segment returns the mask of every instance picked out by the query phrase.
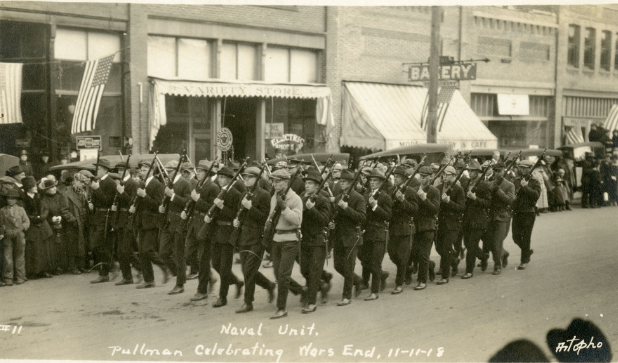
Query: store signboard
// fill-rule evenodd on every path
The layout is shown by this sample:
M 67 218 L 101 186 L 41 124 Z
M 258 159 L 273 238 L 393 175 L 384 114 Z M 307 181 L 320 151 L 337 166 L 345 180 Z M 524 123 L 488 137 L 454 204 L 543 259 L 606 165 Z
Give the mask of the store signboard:
M 76 136 L 76 142 L 77 148 L 78 150 L 85 149 L 100 149 L 101 145 L 101 136 L 99 135 L 91 135 L 87 136 Z
M 264 131 L 265 135 L 265 139 L 268 139 L 283 138 L 284 132 L 284 123 L 269 123 L 265 124 L 265 129 Z

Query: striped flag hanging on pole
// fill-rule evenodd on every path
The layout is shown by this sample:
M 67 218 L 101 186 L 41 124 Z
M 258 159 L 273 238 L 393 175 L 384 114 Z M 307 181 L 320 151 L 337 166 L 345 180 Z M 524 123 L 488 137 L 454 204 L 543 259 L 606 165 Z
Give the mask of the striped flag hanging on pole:
M 608 130 L 610 133 L 614 130 L 618 129 L 618 104 L 614 104 L 610 110 L 610 111 L 604 123 L 604 128 Z
M 585 141 L 583 135 L 581 128 L 582 127 L 574 126 L 569 130 L 566 136 L 567 145 L 568 144 L 573 144 L 582 143 Z
M 439 92 L 437 102 L 437 118 L 436 122 L 439 127 L 439 131 L 441 131 L 442 125 L 453 95 L 457 87 L 454 85 L 446 84 L 441 86 Z M 429 93 L 427 93 L 423 106 L 421 113 L 421 128 L 427 131 L 427 127 L 428 105 Z
M 101 98 L 108 78 L 112 63 L 115 53 L 107 57 L 87 62 L 84 74 L 80 88 L 72 122 L 72 128 L 71 133 L 74 134 L 86 131 L 90 131 L 95 128 L 97 116 Z
M 23 63 L 0 63 L 0 124 L 4 124 L 23 123 L 20 104 L 22 85 L 22 75 Z

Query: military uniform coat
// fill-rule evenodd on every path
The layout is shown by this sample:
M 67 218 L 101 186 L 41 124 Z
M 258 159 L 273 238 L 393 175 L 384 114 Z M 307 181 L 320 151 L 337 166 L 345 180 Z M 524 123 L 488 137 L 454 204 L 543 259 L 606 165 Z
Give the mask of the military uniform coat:
M 238 242 L 240 246 L 252 245 L 261 242 L 264 226 L 268 217 L 270 206 L 270 197 L 269 193 L 259 187 L 254 190 L 252 198 L 252 205 L 251 209 L 243 211 L 241 224 L 242 223 L 240 236 Z
M 347 247 L 353 246 L 357 239 L 360 228 L 364 225 L 366 218 L 366 202 L 362 195 L 353 190 L 349 193 L 348 206 L 345 210 L 338 206 L 338 204 L 344 194 L 342 193 L 335 198 L 336 214 L 334 221 L 336 226 L 335 233 L 337 240 Z M 362 237 L 357 244 L 358 245 L 362 245 Z
M 441 199 L 440 208 L 438 219 L 440 227 L 452 230 L 456 230 L 460 229 L 464 211 L 465 209 L 465 202 L 466 198 L 462 187 L 456 184 L 451 187 L 447 194 L 450 198 L 450 202 L 446 203 L 442 200 L 443 191 L 445 187 L 444 184 L 440 184 L 437 189 L 439 190 Z
M 146 196 L 144 197 L 138 197 L 137 201 L 138 207 L 136 213 L 138 213 L 138 228 L 146 230 L 160 228 L 159 209 L 160 201 L 163 199 L 165 186 L 154 177 L 150 177 L 145 186 Z
M 419 200 L 417 195 L 413 188 L 406 186 L 403 192 L 404 196 L 404 201 L 399 201 L 395 195 L 399 187 L 392 189 L 391 194 L 393 203 L 392 208 L 392 216 L 390 221 L 389 230 L 390 235 L 395 236 L 408 236 L 415 233 L 414 229 L 413 218 L 418 214 L 418 204 Z
M 374 193 L 374 191 L 370 190 L 365 193 L 364 197 L 366 205 L 365 239 L 377 241 L 386 241 L 386 231 L 388 227 L 387 225 L 391 218 L 392 214 L 392 200 L 386 191 L 380 190 L 373 198 L 377 200 L 377 205 L 375 209 L 369 204 L 369 199 Z
M 306 204 L 309 197 L 305 192 L 301 196 L 303 207 L 303 215 L 301 228 L 302 236 L 302 246 L 323 246 L 325 242 L 325 234 L 324 232 L 331 218 L 330 205 L 330 201 L 322 195 L 318 194 L 315 200 L 315 206 L 310 209 L 306 208 Z
M 440 192 L 434 186 L 428 186 L 423 189 L 427 194 L 426 200 L 418 199 L 418 213 L 415 222 L 416 232 L 433 231 L 437 230 L 437 217 L 440 207 L 440 198 L 441 200 Z M 419 187 L 414 189 L 417 194 L 420 184 Z
M 515 198 L 515 191 L 514 184 L 505 179 L 498 185 L 496 185 L 496 181 L 491 182 L 491 187 L 493 190 L 491 205 L 490 207 L 492 220 L 502 221 L 505 222 L 510 220 L 511 216 L 511 206 Z
M 512 204 L 512 209 L 514 213 L 521 212 L 530 212 L 534 213 L 536 204 L 540 196 L 541 192 L 541 187 L 540 182 L 533 178 L 530 179 L 525 187 L 521 187 L 521 178 L 517 178 L 514 182 L 515 192 L 516 196 Z

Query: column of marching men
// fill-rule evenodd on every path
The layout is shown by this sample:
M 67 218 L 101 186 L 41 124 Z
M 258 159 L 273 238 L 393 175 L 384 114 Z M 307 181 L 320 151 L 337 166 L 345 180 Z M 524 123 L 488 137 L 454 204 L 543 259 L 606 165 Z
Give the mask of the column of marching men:
M 343 280 L 341 298 L 335 305 L 347 306 L 367 289 L 366 301 L 376 300 L 385 289 L 390 275 L 381 268 L 386 251 L 397 269 L 391 294 L 400 295 L 417 274 L 414 290 L 424 290 L 434 282 L 436 263 L 429 258 L 434 245 L 440 257 L 437 285 L 444 285 L 460 273 L 459 266 L 465 256 L 465 271 L 461 272 L 461 279 L 472 279 L 478 266 L 484 272 L 493 256 L 493 275 L 499 275 L 508 264 L 509 254 L 502 245 L 511 227 L 514 242 L 521 248 L 519 271 L 526 268 L 533 252 L 530 241 L 536 215 L 535 206 L 540 194 L 540 183 L 530 176 L 538 164 L 516 158 L 482 165 L 477 160 L 459 156 L 436 165 L 410 159 L 388 165 L 373 161 L 362 162 L 356 170 L 350 170 L 331 160 L 322 165 L 291 160 L 277 163 L 271 171 L 267 163 L 247 162 L 226 166 L 215 161 L 202 160 L 195 166 L 185 156 L 163 165 L 156 156 L 151 160 L 139 160 L 137 171 L 131 170 L 129 160 L 114 166 L 122 177 L 114 182 L 109 173 L 112 167 L 107 160 L 99 160 L 87 204 L 90 211 L 88 222 L 95 262 L 100 274 L 92 283 L 107 282 L 116 256 L 123 278 L 115 285 L 130 285 L 139 277 L 138 289 L 155 287 L 153 264 L 163 271 L 163 284 L 175 277 L 175 285 L 168 293 L 172 295 L 183 293 L 187 277 L 187 261 L 190 266 L 189 278 L 198 278 L 197 290 L 190 301 L 206 300 L 216 282 L 214 270 L 219 277 L 218 299 L 211 306 L 219 308 L 227 305 L 230 285 L 235 285 L 235 298 L 244 297 L 244 304 L 235 312 L 244 314 L 253 310 L 256 285 L 266 290 L 269 303 L 276 302 L 275 318 L 287 316 L 287 294 L 301 295 L 302 313 L 315 313 L 319 304 L 327 303 L 333 277 L 326 266 L 332 254 L 335 270 Z M 274 282 L 259 271 L 265 251 L 274 264 Z M 240 256 L 242 280 L 232 272 L 235 252 Z M 304 284 L 291 279 L 295 263 L 300 266 Z M 4 207 L 0 214 L 5 225 L 11 214 Z M 355 271 L 357 257 L 363 270 L 359 277 Z M 54 182 L 45 180 L 42 187 L 54 187 Z M 132 268 L 138 271 L 137 277 L 133 276 Z M 116 236 L 110 244 L 112 230 Z

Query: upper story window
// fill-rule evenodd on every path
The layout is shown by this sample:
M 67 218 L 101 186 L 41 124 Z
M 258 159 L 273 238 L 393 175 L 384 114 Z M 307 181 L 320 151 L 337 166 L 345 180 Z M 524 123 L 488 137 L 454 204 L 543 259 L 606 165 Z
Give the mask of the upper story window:
M 608 71 L 610 70 L 611 60 L 611 31 L 602 31 L 601 40 L 600 66 L 601 69 Z
M 148 75 L 151 76 L 167 78 L 174 77 L 186 79 L 206 79 L 210 78 L 211 72 L 211 42 L 206 40 L 198 39 L 152 36 L 148 36 Z
M 618 32 L 616 33 L 615 34 L 615 43 L 614 66 L 614 70 L 618 70 Z
M 318 73 L 317 69 L 318 63 L 318 54 L 316 51 L 301 49 L 296 49 L 272 46 L 268 46 L 266 53 L 266 59 L 265 70 L 266 68 L 265 80 L 270 82 L 297 83 L 318 83 Z
M 584 51 L 584 67 L 590 69 L 595 69 L 595 56 L 596 34 L 596 29 L 592 28 L 585 28 Z
M 229 43 L 225 42 L 222 46 L 221 53 L 221 79 L 244 80 L 256 80 L 259 78 L 258 67 L 258 48 L 256 45 L 239 43 Z
M 579 68 L 580 41 L 580 26 L 576 25 L 569 25 L 568 42 L 568 65 Z
M 79 91 L 85 68 L 85 61 L 90 61 L 102 58 L 115 53 L 109 76 L 105 89 L 105 93 L 113 92 L 117 93 L 121 92 L 121 39 L 120 35 L 112 33 L 97 32 L 63 28 L 57 28 L 56 33 L 54 52 L 54 56 L 59 62 L 57 89 L 62 90 L 75 91 Z

